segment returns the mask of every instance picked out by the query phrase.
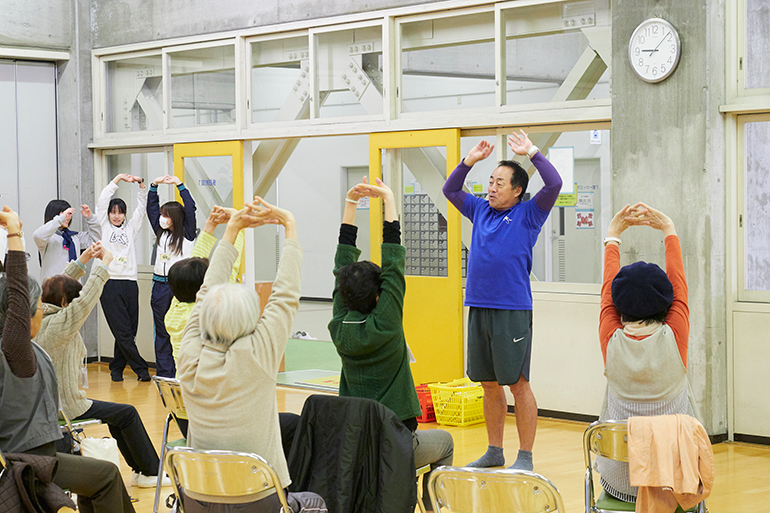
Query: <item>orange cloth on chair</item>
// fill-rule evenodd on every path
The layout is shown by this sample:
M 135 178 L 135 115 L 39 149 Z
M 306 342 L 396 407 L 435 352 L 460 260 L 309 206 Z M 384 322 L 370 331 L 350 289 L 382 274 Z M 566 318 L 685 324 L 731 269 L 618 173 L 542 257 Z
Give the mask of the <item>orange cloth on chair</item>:
M 628 444 L 630 479 L 632 485 L 640 487 L 635 507 L 637 512 L 654 513 L 673 513 L 679 504 L 685 511 L 693 507 L 709 496 L 714 480 L 714 456 L 707 433 L 698 420 L 688 415 L 678 414 L 648 417 L 636 416 L 628 418 Z

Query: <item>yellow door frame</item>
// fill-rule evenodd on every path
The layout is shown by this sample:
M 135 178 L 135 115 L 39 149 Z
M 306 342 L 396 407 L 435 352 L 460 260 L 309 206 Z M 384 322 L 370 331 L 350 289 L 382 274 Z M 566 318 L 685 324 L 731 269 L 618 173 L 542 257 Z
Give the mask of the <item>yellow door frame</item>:
M 449 205 L 447 211 L 447 277 L 406 276 L 407 291 L 405 299 L 403 324 L 407 341 L 417 362 L 412 365 L 412 373 L 416 383 L 452 380 L 463 376 L 463 328 L 461 257 L 461 222 L 460 211 Z M 446 148 L 446 177 L 450 174 L 460 159 L 460 129 L 433 130 L 369 134 L 369 179 L 382 178 L 381 150 L 388 149 L 430 147 L 442 146 Z M 380 201 L 372 201 L 370 208 L 371 258 L 376 264 L 381 262 L 380 250 L 382 226 L 382 207 Z M 394 191 L 398 194 L 404 191 Z
M 174 163 L 174 174 L 184 182 L 185 175 L 184 164 L 184 158 L 214 156 L 232 156 L 233 192 L 233 208 L 240 209 L 244 206 L 243 148 L 243 140 L 236 141 L 205 142 L 173 144 Z M 182 201 L 177 189 L 175 196 L 177 201 Z

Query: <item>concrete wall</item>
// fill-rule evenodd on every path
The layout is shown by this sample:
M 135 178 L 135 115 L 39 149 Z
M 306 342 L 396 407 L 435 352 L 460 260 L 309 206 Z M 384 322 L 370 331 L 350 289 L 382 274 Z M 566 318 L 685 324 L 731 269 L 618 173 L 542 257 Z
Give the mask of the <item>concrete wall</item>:
M 251 2 L 240 0 L 180 0 L 172 2 L 165 0 L 93 0 L 92 5 L 94 47 L 98 48 L 146 41 L 227 31 L 245 28 L 336 16 L 433 2 L 421 0 L 368 0 L 364 2 L 352 0 L 325 0 L 321 2 L 314 0 L 259 0 Z
M 688 283 L 691 327 L 688 361 L 688 374 L 701 410 L 705 427 L 710 434 L 727 433 L 727 371 L 725 311 L 725 228 L 724 224 L 725 188 L 724 125 L 717 108 L 724 99 L 724 7 L 721 1 L 680 2 L 675 0 L 619 0 L 612 3 L 613 97 L 612 126 L 612 206 L 616 210 L 625 204 L 643 201 L 669 214 L 674 221 L 681 240 Z M 639 23 L 650 17 L 661 17 L 672 23 L 679 32 L 683 49 L 678 67 L 670 78 L 660 84 L 648 84 L 639 79 L 628 64 L 627 47 L 632 32 Z M 623 265 L 639 259 L 664 264 L 661 232 L 635 227 L 625 233 L 621 252 Z
M 2 14 L 0 18 L 0 45 L 22 47 L 29 47 L 62 50 L 68 50 L 72 43 L 72 2 L 68 0 L 51 2 L 50 0 L 3 0 L 1 8 Z

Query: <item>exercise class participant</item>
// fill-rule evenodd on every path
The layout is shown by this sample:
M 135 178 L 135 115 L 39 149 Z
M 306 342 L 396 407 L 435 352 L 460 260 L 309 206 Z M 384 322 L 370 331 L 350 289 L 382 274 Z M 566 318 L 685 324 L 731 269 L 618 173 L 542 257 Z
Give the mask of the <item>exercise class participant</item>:
M 123 381 L 123 369 L 128 364 L 136 374 L 139 381 L 150 381 L 147 363 L 140 354 L 136 345 L 139 313 L 139 292 L 137 278 L 136 242 L 146 213 L 147 196 L 148 192 L 143 178 L 125 174 L 118 174 L 102 191 L 96 205 L 96 216 L 102 231 L 102 245 L 115 256 L 109 266 L 110 278 L 104 286 L 100 301 L 108 325 L 114 337 L 113 359 L 108 363 L 112 381 Z M 113 198 L 120 181 L 139 184 L 136 207 L 130 220 L 126 219 L 127 207 L 125 201 L 120 198 Z
M 410 358 L 403 329 L 403 310 L 406 285 L 404 273 L 406 250 L 401 244 L 399 224 L 393 192 L 377 178 L 376 185 L 364 183 L 356 185 L 347 193 L 335 260 L 335 289 L 333 293 L 333 317 L 329 325 L 330 334 L 342 361 L 339 395 L 368 398 L 379 402 L 391 409 L 412 433 L 414 461 L 417 468 L 430 464 L 432 470 L 442 465 L 453 465 L 453 438 L 448 432 L 438 429 L 418 430 L 416 417 L 422 414 L 410 368 Z M 357 229 L 355 219 L 358 200 L 364 196 L 383 199 L 384 209 L 382 256 L 382 268 L 369 261 L 357 262 L 361 252 L 356 246 Z M 432 510 L 427 485 L 430 477 L 425 475 L 423 499 L 426 510 Z
M 472 243 L 469 251 L 465 305 L 470 307 L 468 326 L 468 375 L 471 380 L 481 382 L 484 392 L 484 409 L 489 445 L 486 454 L 467 465 L 473 467 L 491 467 L 504 465 L 503 440 L 507 403 L 503 388 L 508 385 L 515 399 L 516 422 L 520 447 L 513 469 L 533 470 L 532 450 L 537 426 L 537 404 L 529 383 L 532 334 L 532 297 L 529 278 L 532 266 L 533 249 L 540 231 L 558 196 L 562 181 L 557 171 L 532 143 L 524 132 L 511 134 L 508 143 L 516 155 L 527 155 L 542 177 L 544 185 L 531 201 L 523 201 L 529 179 L 525 170 L 515 161 L 501 161 L 490 177 L 487 200 L 466 193 L 462 189 L 465 178 L 473 165 L 491 154 L 495 146 L 483 140 L 473 148 L 448 178 L 443 190 L 448 200 L 473 222 Z
M 196 228 L 195 213 L 195 203 L 191 195 L 178 177 L 166 175 L 155 179 L 151 184 L 147 208 L 148 219 L 156 236 L 156 253 L 151 300 L 155 330 L 156 375 L 169 378 L 175 378 L 176 370 L 170 338 L 165 328 L 164 319 L 173 298 L 173 294 L 168 283 L 168 272 L 174 263 L 191 255 Z M 174 201 L 170 201 L 159 207 L 157 188 L 160 183 L 176 185 L 184 204 Z

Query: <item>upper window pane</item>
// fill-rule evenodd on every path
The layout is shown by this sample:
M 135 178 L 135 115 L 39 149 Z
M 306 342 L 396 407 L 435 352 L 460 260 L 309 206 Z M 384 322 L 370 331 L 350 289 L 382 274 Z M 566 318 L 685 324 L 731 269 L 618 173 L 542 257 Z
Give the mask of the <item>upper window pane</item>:
M 309 89 L 309 57 L 308 36 L 297 37 L 251 43 L 252 60 L 251 79 L 251 123 L 278 121 L 290 121 L 308 118 Z
M 317 39 L 317 55 L 316 59 L 317 81 L 316 85 L 319 97 L 316 103 L 317 117 L 324 118 L 346 116 L 381 115 L 383 111 L 382 80 L 382 32 L 381 25 L 357 29 L 318 34 Z
M 106 132 L 126 132 L 156 130 L 162 130 L 163 126 L 162 56 L 159 54 L 107 62 L 107 107 Z
M 609 98 L 609 74 L 606 64 L 592 48 L 584 30 L 597 25 L 593 2 L 574 2 L 562 4 L 546 4 L 503 11 L 505 38 L 505 49 L 504 74 L 506 78 L 506 104 L 510 105 L 588 99 Z M 593 38 L 604 37 L 603 33 L 589 32 Z
M 456 16 L 432 20 L 410 22 L 401 24 L 401 109 L 403 113 L 486 107 L 494 107 L 495 101 L 494 12 Z
M 745 136 L 745 188 L 744 192 L 745 202 L 745 229 L 744 286 L 746 290 L 761 291 L 770 291 L 770 203 L 767 199 L 770 195 L 770 122 L 751 122 L 745 124 L 744 132 Z
M 745 87 L 749 89 L 770 87 L 770 60 L 767 56 L 767 49 L 770 45 L 770 0 L 745 0 L 746 4 L 745 43 Z
M 234 44 L 207 48 L 170 53 L 171 87 L 171 109 L 170 128 L 206 126 L 220 124 L 235 124 L 235 101 L 236 97 L 235 84 L 235 51 Z

